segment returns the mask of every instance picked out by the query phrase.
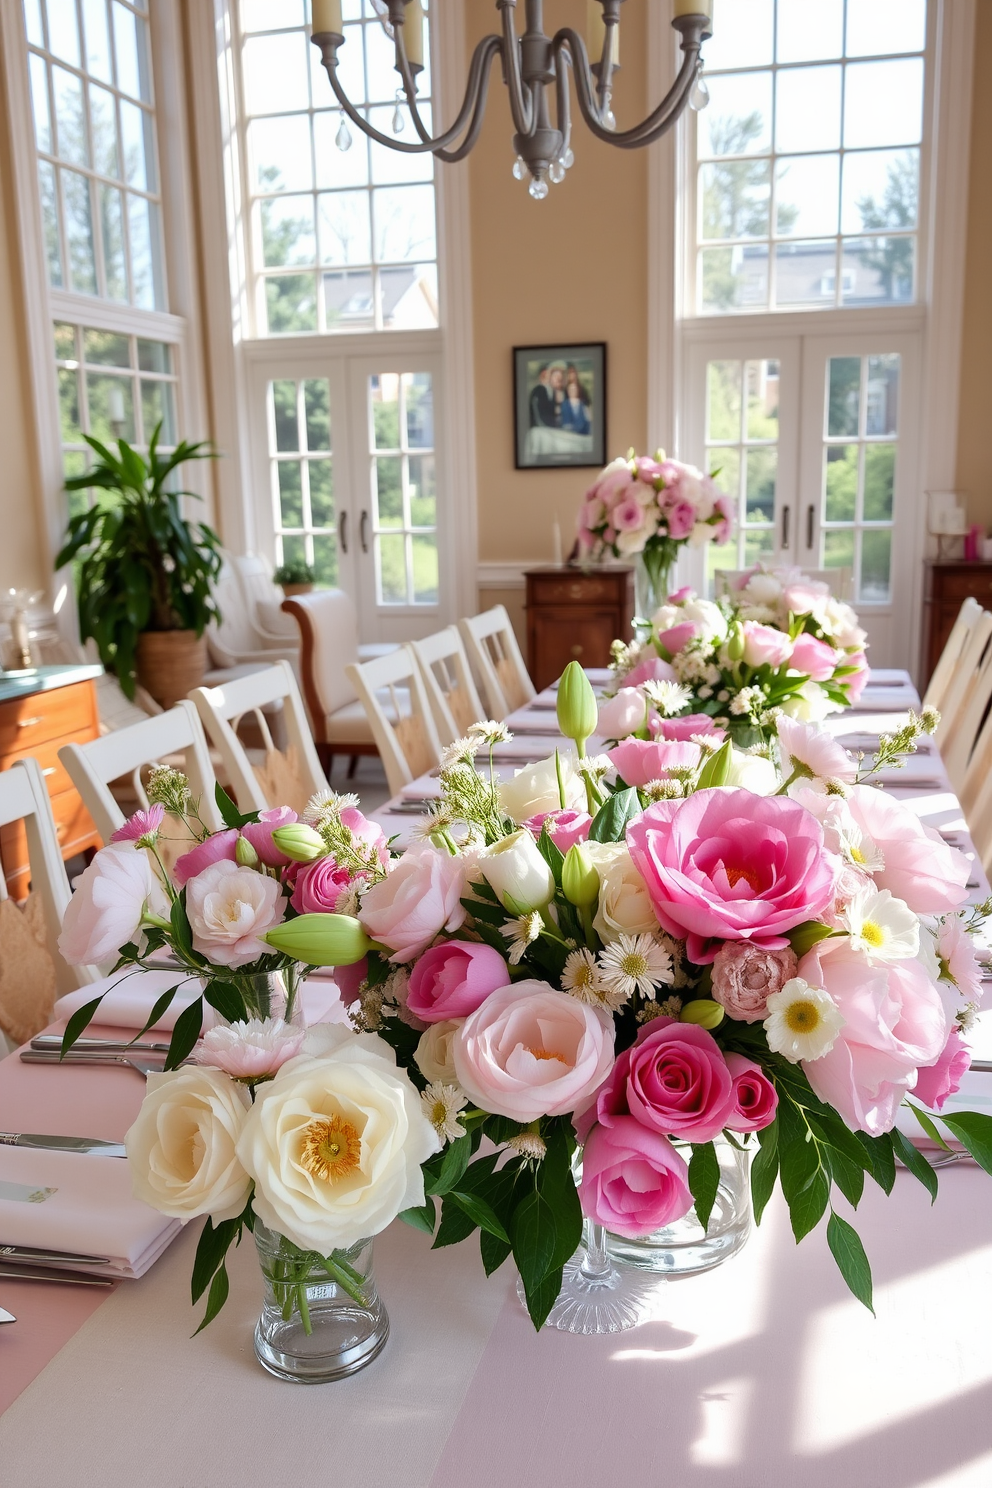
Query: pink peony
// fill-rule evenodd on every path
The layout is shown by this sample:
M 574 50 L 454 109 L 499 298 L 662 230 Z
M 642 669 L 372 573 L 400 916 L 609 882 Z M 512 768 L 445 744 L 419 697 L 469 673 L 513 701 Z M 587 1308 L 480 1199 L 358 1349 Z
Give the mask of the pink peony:
M 742 625 L 744 644 L 743 660 L 748 666 L 756 668 L 765 665 L 778 669 L 791 657 L 793 647 L 789 635 L 773 627 L 749 620 Z
M 299 914 L 320 912 L 333 913 L 339 896 L 351 883 L 353 877 L 347 869 L 339 866 L 333 857 L 326 856 L 298 866 L 291 903 Z
M 678 653 L 698 634 L 697 627 L 691 622 L 684 622 L 658 633 L 658 644 L 671 658 Z M 630 678 L 625 679 L 629 682 Z
M 645 728 L 647 712 L 645 697 L 636 687 L 625 685 L 611 698 L 600 700 L 596 733 L 604 739 L 620 739 Z
M 260 936 L 283 920 L 286 902 L 279 882 L 251 868 L 243 868 L 225 858 L 205 868 L 187 883 L 186 906 L 194 948 L 213 964 L 238 968 L 273 952 Z
M 727 1122 L 727 1127 L 733 1132 L 748 1132 L 761 1130 L 775 1119 L 778 1101 L 778 1096 L 773 1084 L 758 1064 L 742 1055 L 730 1052 L 726 1057 L 727 1066 L 733 1081 L 733 1090 L 736 1109 Z
M 478 1107 L 526 1124 L 544 1115 L 568 1114 L 590 1100 L 613 1066 L 614 1027 L 612 1017 L 602 1010 L 582 1003 L 538 980 L 525 980 L 493 992 L 461 1026 L 451 1042 L 458 1082 Z
M 582 1178 L 579 1191 L 583 1213 L 612 1232 L 636 1240 L 683 1217 L 693 1205 L 688 1185 L 686 1164 L 667 1138 L 629 1116 L 617 1117 L 610 1126 L 595 1126 L 587 1137 L 583 1151 Z
M 682 768 L 697 768 L 701 752 L 699 746 L 690 742 L 665 741 L 649 741 L 627 738 L 608 752 L 608 757 L 628 786 L 644 786 L 652 781 L 667 778 L 671 770 Z
M 624 687 L 633 688 L 649 681 L 673 681 L 677 680 L 675 672 L 668 662 L 657 656 L 652 656 L 641 661 L 624 677 Z
M 524 824 L 536 839 L 540 837 L 542 829 L 546 824 L 550 838 L 559 851 L 565 854 L 573 844 L 587 840 L 592 818 L 587 812 L 570 809 L 539 813 L 527 819 Z
M 972 1055 L 955 1027 L 950 1033 L 943 1050 L 934 1064 L 919 1069 L 913 1095 L 927 1109 L 941 1111 L 947 1099 L 958 1091 L 963 1077 L 970 1067 Z
M 932 1064 L 940 1056 L 947 1039 L 946 1018 L 940 995 L 919 961 L 914 958 L 871 967 L 846 937 L 821 941 L 799 964 L 799 975 L 811 986 L 826 989 L 845 1020 L 830 1051 L 802 1066 L 816 1095 L 835 1108 L 851 1129 L 879 1135 L 891 1129 L 902 1097 L 915 1087 L 918 1067 Z
M 138 810 L 119 828 L 110 835 L 109 843 L 136 842 L 143 838 L 155 836 L 162 824 L 165 814 L 165 808 L 160 804 L 153 804 L 146 810 Z
M 248 841 L 264 864 L 273 867 L 285 867 L 292 861 L 276 847 L 272 840 L 272 832 L 277 828 L 295 823 L 298 819 L 297 813 L 286 806 L 261 811 L 257 822 L 246 824 L 241 830 L 241 835 Z
M 717 948 L 706 943 L 711 940 L 747 939 L 777 947 L 784 946 L 784 932 L 818 915 L 833 902 L 836 861 L 824 848 L 822 826 L 809 811 L 785 796 L 760 797 L 744 789 L 716 788 L 698 791 L 684 801 L 659 801 L 627 827 L 627 842 L 662 928 L 679 938 L 686 937 L 688 957 L 699 965 L 713 961 Z
M 271 1077 L 283 1065 L 299 1053 L 305 1036 L 305 1029 L 294 1027 L 283 1020 L 270 1018 L 262 1020 L 257 1018 L 228 1025 L 218 1025 L 208 1031 L 193 1049 L 191 1057 L 195 1063 L 220 1069 L 235 1079 L 257 1080 Z
M 120 948 L 138 937 L 146 907 L 163 916 L 168 916 L 168 905 L 145 852 L 124 844 L 101 848 L 80 877 L 65 912 L 58 946 L 63 959 L 70 965 L 97 964 L 117 959 Z
M 173 868 L 173 877 L 178 887 L 183 887 L 189 880 L 217 862 L 223 861 L 234 862 L 237 842 L 239 835 L 238 829 L 226 829 L 212 835 L 178 858 Z
M 798 964 L 795 954 L 789 946 L 776 950 L 770 950 L 747 941 L 726 941 L 719 947 L 712 965 L 712 997 L 723 1007 L 730 1018 L 748 1023 L 761 1022 L 767 1015 L 767 997 L 781 991 L 787 981 L 796 976 Z
M 420 954 L 442 930 L 455 931 L 464 923 L 465 911 L 460 901 L 464 886 L 464 864 L 457 858 L 424 845 L 406 850 L 386 877 L 373 886 L 364 897 L 360 918 L 369 935 L 393 952 L 389 959 L 394 962 L 410 961 Z
M 789 664 L 792 671 L 805 674 L 813 681 L 822 682 L 830 679 L 841 660 L 841 654 L 825 643 L 805 631 L 797 637 L 793 647 Z
M 476 1011 L 490 994 L 509 985 L 510 975 L 507 963 L 497 951 L 488 945 L 467 942 L 449 941 L 426 950 L 411 970 L 406 1007 L 426 1024 L 466 1017 Z
M 715 727 L 712 717 L 706 714 L 689 714 L 674 718 L 657 718 L 657 722 L 652 721 L 652 733 L 665 739 L 689 741 L 698 735 L 711 735 L 722 741 L 725 736 L 725 729 Z
M 692 533 L 696 520 L 696 510 L 690 502 L 681 500 L 668 507 L 666 511 L 666 518 L 670 537 L 676 541 L 684 540 Z
M 847 805 L 857 824 L 872 840 L 883 856 L 884 866 L 872 874 L 878 888 L 885 888 L 919 914 L 943 914 L 959 907 L 966 901 L 969 864 L 964 854 L 945 843 L 936 830 L 927 828 L 905 803 L 873 787 L 857 786 L 852 789 L 847 799 Z
M 617 1117 L 631 1116 L 655 1131 L 696 1143 L 709 1141 L 723 1129 L 736 1110 L 733 1081 L 725 1059 L 712 1034 L 700 1027 L 662 1016 L 641 1027 L 635 1044 L 618 1056 L 610 1078 L 575 1123 L 580 1139 L 584 1139 L 595 1121 L 609 1127 Z

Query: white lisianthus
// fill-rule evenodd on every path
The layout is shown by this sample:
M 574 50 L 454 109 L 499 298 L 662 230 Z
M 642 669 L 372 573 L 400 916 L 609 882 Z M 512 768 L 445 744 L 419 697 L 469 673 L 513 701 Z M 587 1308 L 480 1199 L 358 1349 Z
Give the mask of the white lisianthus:
M 769 995 L 766 1002 L 767 1016 L 763 1022 L 769 1049 L 782 1054 L 792 1063 L 815 1061 L 830 1051 L 845 1020 L 833 999 L 824 989 L 813 987 L 800 976 L 786 982 L 781 991 Z
M 850 900 L 845 909 L 843 919 L 853 944 L 871 965 L 918 957 L 920 949 L 920 927 L 918 917 L 902 900 L 893 896 L 890 891 L 865 887 Z
M 599 843 L 590 841 L 583 845 L 600 876 L 599 900 L 593 923 L 594 928 L 605 944 L 611 944 L 624 935 L 632 936 L 655 933 L 659 927 L 644 880 L 635 866 L 625 843 Z
M 428 1081 L 452 1084 L 457 1082 L 452 1052 L 452 1041 L 462 1025 L 463 1019 L 451 1019 L 430 1025 L 421 1037 L 414 1054 L 414 1060 L 421 1072 Z
M 185 1220 L 208 1214 L 215 1223 L 236 1217 L 244 1209 L 250 1190 L 250 1179 L 235 1150 L 251 1108 L 248 1091 L 220 1069 L 188 1066 L 182 1070 L 148 1074 L 146 1094 L 136 1120 L 126 1134 L 125 1143 L 135 1196 L 162 1213 Z
M 781 704 L 783 713 L 804 722 L 820 722 L 831 713 L 839 710 L 838 705 L 833 702 L 819 684 L 810 680 L 805 683 L 794 696 Z
M 751 604 L 768 607 L 775 606 L 782 596 L 782 584 L 775 574 L 758 571 L 751 576 L 741 592 L 741 599 Z
M 480 857 L 479 868 L 505 908 L 518 915 L 533 912 L 548 904 L 555 892 L 555 883 L 550 867 L 538 849 L 530 830 L 523 828 L 493 845 Z
M 747 754 L 733 746 L 731 746 L 729 770 L 725 785 L 745 789 L 756 795 L 767 796 L 775 794 L 780 784 L 776 770 L 771 761 L 764 756 Z
M 500 784 L 498 788 L 501 809 L 516 822 L 523 823 L 532 816 L 562 809 L 555 758 L 553 756 L 528 765 L 515 773 L 513 778 Z M 561 778 L 566 798 L 565 809 L 582 809 L 585 805 L 585 788 L 576 771 L 575 757 L 570 753 L 560 755 Z
M 64 959 L 69 965 L 94 964 L 116 960 L 120 948 L 138 936 L 146 909 L 162 916 L 168 916 L 168 901 L 152 870 L 146 853 L 129 842 L 101 848 L 83 873 L 66 909 L 58 945 Z
M 375 1035 L 357 1035 L 338 1025 L 329 1025 L 323 1039 L 324 1053 L 314 1058 L 304 1055 L 287 1063 L 258 1094 L 238 1143 L 238 1156 L 256 1184 L 253 1207 L 262 1222 L 303 1249 L 325 1255 L 382 1231 L 403 1209 L 424 1204 L 424 1185 L 421 1164 L 439 1148 L 439 1138 L 424 1113 L 419 1095 L 406 1073 L 396 1066 L 392 1049 Z

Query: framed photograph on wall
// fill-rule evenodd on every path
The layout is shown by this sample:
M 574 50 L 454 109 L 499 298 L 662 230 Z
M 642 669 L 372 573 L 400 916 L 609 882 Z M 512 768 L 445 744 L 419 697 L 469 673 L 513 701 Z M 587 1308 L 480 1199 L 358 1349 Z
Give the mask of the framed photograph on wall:
M 514 347 L 515 468 L 522 469 L 577 467 L 602 467 L 606 462 L 606 343 Z

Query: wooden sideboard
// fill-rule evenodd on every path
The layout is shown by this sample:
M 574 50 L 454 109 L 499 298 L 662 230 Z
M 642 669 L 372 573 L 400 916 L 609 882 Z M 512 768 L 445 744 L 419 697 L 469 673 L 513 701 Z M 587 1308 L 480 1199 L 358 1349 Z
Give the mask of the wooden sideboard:
M 992 562 L 957 560 L 929 560 L 925 563 L 924 624 L 921 691 L 925 688 L 940 656 L 963 601 L 972 596 L 986 609 L 992 609 Z
M 628 567 L 587 568 L 555 568 L 533 569 L 525 573 L 528 653 L 528 667 L 536 688 L 541 689 L 553 682 L 571 660 L 577 660 L 585 667 L 603 668 L 609 664 L 611 643 L 615 638 L 630 640 L 634 608 L 634 570 Z
M 60 747 L 69 741 L 84 742 L 99 736 L 99 721 L 94 679 L 102 673 L 98 666 L 67 665 L 41 667 L 25 673 L 0 673 L 0 769 L 7 769 L 17 760 L 32 756 L 38 761 L 46 781 L 63 858 L 68 859 L 91 847 L 100 847 L 101 839 L 57 754 Z M 30 878 L 25 831 L 20 821 L 0 828 L 0 859 L 9 894 L 17 900 L 27 897 Z

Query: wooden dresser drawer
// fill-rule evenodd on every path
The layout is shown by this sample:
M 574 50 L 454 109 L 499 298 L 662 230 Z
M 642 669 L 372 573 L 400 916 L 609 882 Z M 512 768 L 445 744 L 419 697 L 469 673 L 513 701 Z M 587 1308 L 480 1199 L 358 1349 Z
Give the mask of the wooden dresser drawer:
M 6 769 L 17 760 L 29 757 L 36 759 L 42 771 L 50 797 L 54 797 L 75 789 L 72 780 L 58 756 L 59 749 L 68 742 L 85 742 L 97 736 L 97 729 L 91 728 L 77 731 L 70 735 L 54 739 L 35 748 L 6 755 L 1 763 Z
M 74 739 L 90 739 L 98 735 L 94 688 L 91 682 L 82 682 L 0 703 L 0 760 L 35 753 L 38 745 L 56 739 L 61 743 Z
M 590 605 L 615 604 L 621 599 L 625 591 L 626 574 L 608 575 L 585 575 L 576 573 L 560 575 L 543 575 L 531 576 L 529 603 L 543 606 Z
M 93 821 L 75 790 L 71 789 L 55 796 L 51 802 L 59 846 L 64 858 L 71 858 L 86 848 L 98 845 L 100 840 Z M 0 860 L 3 864 L 8 891 L 13 898 L 20 900 L 27 896 L 30 878 L 26 832 L 22 821 L 0 827 Z

